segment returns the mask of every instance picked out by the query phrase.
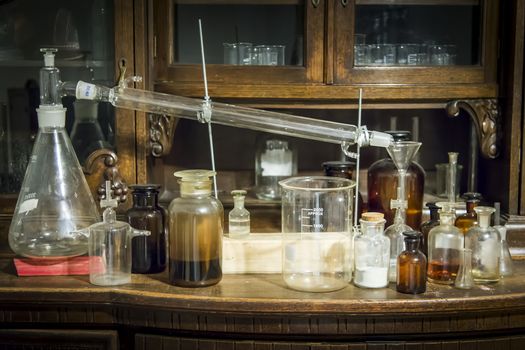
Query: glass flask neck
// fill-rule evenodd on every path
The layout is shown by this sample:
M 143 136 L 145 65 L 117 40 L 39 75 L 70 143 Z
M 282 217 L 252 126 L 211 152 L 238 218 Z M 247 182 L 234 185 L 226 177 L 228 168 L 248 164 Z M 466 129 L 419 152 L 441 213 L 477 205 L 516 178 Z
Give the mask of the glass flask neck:
M 418 240 L 412 239 L 405 239 L 406 250 L 413 252 L 417 251 L 419 247 L 420 242 L 419 238 Z
M 438 221 L 439 220 L 439 216 L 438 209 L 436 208 L 431 208 L 430 211 L 430 220 L 434 221 Z
M 490 224 L 491 213 L 478 213 L 478 217 L 479 227 L 483 229 L 485 229 L 489 228 Z
M 181 197 L 207 197 L 211 196 L 212 186 L 212 181 L 197 181 L 193 182 L 185 181 L 180 181 L 180 185 Z
M 469 213 L 469 216 L 476 216 L 476 214 L 474 210 L 474 208 L 478 206 L 478 201 L 467 201 L 466 204 L 466 210 L 468 215 Z
M 103 222 L 106 223 L 114 223 L 116 220 L 116 213 L 114 209 L 110 207 L 109 207 L 105 209 L 103 213 Z
M 385 220 L 377 221 L 366 221 L 362 220 L 360 222 L 361 224 L 361 228 L 363 235 L 367 235 L 372 236 L 382 234 L 384 231 Z
M 443 225 L 453 225 L 454 219 L 455 219 L 455 215 L 453 213 L 445 212 L 441 212 L 439 216 L 440 224 Z
M 158 201 L 158 193 L 154 192 L 139 192 L 137 193 L 133 193 L 133 203 L 134 207 L 153 207 L 157 205 Z
M 244 207 L 244 197 L 234 197 L 234 208 L 241 209 L 245 208 Z

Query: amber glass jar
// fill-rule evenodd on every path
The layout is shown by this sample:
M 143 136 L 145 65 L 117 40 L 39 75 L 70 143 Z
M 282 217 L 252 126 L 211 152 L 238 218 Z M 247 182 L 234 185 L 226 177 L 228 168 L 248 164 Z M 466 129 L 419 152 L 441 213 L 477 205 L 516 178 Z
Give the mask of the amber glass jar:
M 159 185 L 150 184 L 146 185 L 132 185 L 133 206 L 126 212 L 127 222 L 134 228 L 144 230 L 149 230 L 151 234 L 148 236 L 133 237 L 132 241 L 132 272 L 146 274 L 163 272 L 166 267 L 167 244 L 166 225 L 166 215 L 165 211 L 158 203 Z
M 421 233 L 417 231 L 408 231 L 403 233 L 405 245 L 406 249 L 398 255 L 397 264 L 397 271 L 396 290 L 399 292 L 409 294 L 415 294 L 424 293 L 426 290 L 426 278 L 427 261 L 426 257 L 419 248 Z
M 462 196 L 466 201 L 466 213 L 457 217 L 455 221 L 455 226 L 458 227 L 463 234 L 466 234 L 469 229 L 477 222 L 477 215 L 474 209 L 477 207 L 482 198 L 481 193 L 471 192 L 467 192 Z
M 354 172 L 355 172 L 356 164 L 355 162 L 347 161 L 329 161 L 321 163 L 326 176 L 340 177 L 355 181 Z M 363 210 L 363 200 L 362 196 L 356 186 L 356 191 L 358 194 L 358 217 L 361 217 Z M 355 196 L 352 202 L 352 207 L 355 202 Z
M 439 225 L 439 214 L 438 210 L 440 209 L 434 202 L 425 203 L 430 212 L 430 216 L 429 220 L 422 223 L 420 229 L 422 234 L 420 246 L 422 251 L 426 256 L 428 253 L 428 236 L 431 229 Z
M 393 222 L 395 210 L 390 209 L 390 200 L 397 198 L 398 176 L 398 170 L 391 159 L 388 157 L 377 161 L 370 166 L 368 170 L 368 211 L 377 212 L 381 212 L 385 214 L 386 226 L 390 226 Z M 408 206 L 406 213 L 406 224 L 412 228 L 419 228 L 421 224 L 423 201 L 425 173 L 422 167 L 417 162 L 412 162 L 408 168 L 406 178 L 407 186 L 406 186 Z M 410 131 L 386 131 L 391 134 L 395 141 L 410 141 Z

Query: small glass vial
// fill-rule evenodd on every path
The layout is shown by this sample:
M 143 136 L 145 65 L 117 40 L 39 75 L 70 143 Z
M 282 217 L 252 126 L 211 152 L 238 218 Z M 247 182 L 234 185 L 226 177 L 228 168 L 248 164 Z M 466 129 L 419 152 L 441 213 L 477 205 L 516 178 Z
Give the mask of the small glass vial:
M 474 209 L 478 217 L 478 225 L 474 226 L 469 229 L 465 238 L 465 248 L 472 250 L 472 273 L 475 283 L 490 283 L 498 282 L 500 277 L 500 265 L 501 239 L 499 231 L 490 226 L 491 215 L 496 211 L 491 207 L 479 206 Z
M 185 287 L 202 287 L 216 284 L 221 280 L 222 276 L 221 262 L 224 213 L 222 205 L 220 201 L 211 196 L 212 190 L 212 178 L 216 173 L 208 170 L 184 170 L 173 173 L 179 180 L 181 197 L 173 199 L 169 207 L 169 282 L 175 285 Z
M 148 230 L 152 233 L 148 236 L 135 237 L 132 241 L 132 272 L 146 274 L 163 272 L 166 267 L 167 240 L 166 227 L 166 215 L 165 211 L 158 203 L 158 197 L 160 185 L 152 184 L 145 185 L 132 185 L 133 207 L 126 212 L 127 222 L 134 228 L 144 230 Z
M 424 254 L 428 256 L 428 236 L 431 229 L 439 225 L 439 215 L 438 210 L 440 209 L 434 202 L 430 202 L 425 204 L 429 209 L 430 215 L 430 219 L 422 224 L 420 229 L 422 234 L 421 250 Z
M 507 230 L 505 226 L 498 225 L 493 228 L 497 229 L 500 234 L 501 239 L 500 244 L 501 242 L 500 263 L 500 277 L 509 277 L 513 275 L 513 263 L 512 258 L 508 244 L 506 238 Z
M 472 275 L 472 263 L 471 265 L 472 257 L 472 250 L 463 248 L 460 253 L 460 265 L 456 279 L 454 283 L 454 286 L 459 289 L 470 289 L 474 286 L 474 281 Z
M 234 190 L 230 193 L 233 197 L 234 203 L 234 207 L 229 213 L 229 237 L 241 237 L 249 235 L 250 231 L 250 214 L 248 210 L 244 206 L 244 200 L 247 192 L 244 190 Z
M 478 205 L 482 197 L 480 193 L 472 192 L 466 192 L 463 196 L 466 200 L 466 213 L 457 217 L 455 221 L 455 226 L 461 230 L 463 234 L 466 234 L 470 227 L 474 226 L 477 220 L 477 216 L 475 210 L 474 210 Z
M 368 288 L 382 288 L 388 286 L 388 274 L 390 251 L 390 240 L 383 234 L 385 221 L 383 213 L 371 212 L 363 213 L 360 221 L 361 227 L 361 233 L 355 237 L 354 250 L 355 267 L 354 278 L 354 284 L 359 287 Z
M 420 251 L 419 247 L 422 234 L 417 231 L 407 231 L 403 233 L 406 249 L 397 257 L 397 271 L 396 290 L 401 293 L 410 294 L 418 294 L 426 292 L 426 285 L 427 275 L 426 277 L 427 261 L 426 256 Z
M 427 277 L 429 282 L 441 284 L 453 284 L 459 268 L 460 251 L 464 246 L 464 237 L 460 230 L 453 225 L 455 217 L 454 210 L 454 203 L 442 202 L 436 204 L 443 209 L 440 210 L 440 224 L 430 230 L 428 242 L 428 260 Z

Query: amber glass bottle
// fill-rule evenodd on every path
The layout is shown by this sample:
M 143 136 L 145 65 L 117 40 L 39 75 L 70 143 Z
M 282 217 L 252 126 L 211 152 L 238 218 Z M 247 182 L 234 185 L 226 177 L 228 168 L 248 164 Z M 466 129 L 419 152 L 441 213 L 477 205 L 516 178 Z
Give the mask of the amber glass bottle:
M 420 228 L 422 235 L 420 247 L 424 254 L 427 255 L 428 253 L 428 234 L 432 228 L 439 225 L 439 215 L 438 211 L 440 208 L 434 202 L 430 202 L 425 204 L 429 208 L 430 214 L 430 219 L 421 224 L 421 228 Z
M 158 205 L 158 201 L 159 185 L 150 184 L 146 185 L 132 185 L 133 207 L 129 209 L 126 213 L 128 223 L 134 228 L 139 229 L 148 230 L 152 233 L 148 236 L 140 236 L 132 239 L 132 272 L 146 274 L 163 272 L 166 267 L 167 242 L 166 229 L 166 214 L 164 209 Z
M 426 257 L 419 248 L 421 233 L 417 231 L 407 231 L 403 233 L 406 249 L 398 255 L 397 266 L 397 271 L 396 290 L 399 292 L 409 294 L 415 294 L 424 293 L 426 290 L 426 278 L 427 261 Z
M 466 201 L 466 213 L 457 217 L 455 221 L 455 226 L 458 227 L 463 234 L 466 234 L 469 229 L 477 222 L 477 215 L 474 208 L 477 207 L 482 198 L 481 193 L 471 192 L 467 192 L 462 196 Z
M 397 197 L 398 177 L 398 170 L 391 159 L 388 157 L 377 161 L 370 166 L 368 170 L 368 211 L 381 212 L 385 214 L 386 226 L 390 226 L 393 222 L 395 210 L 390 209 L 390 200 Z M 406 179 L 407 183 L 406 190 L 406 197 L 408 201 L 408 207 L 406 213 L 406 224 L 413 228 L 420 227 L 422 214 L 425 174 L 422 167 L 417 162 L 412 162 L 408 167 Z M 410 141 L 410 131 L 386 131 L 391 134 L 395 141 Z
M 321 163 L 326 176 L 340 177 L 355 181 L 354 172 L 355 172 L 356 164 L 355 162 L 345 161 L 329 161 Z M 358 192 L 358 217 L 361 217 L 363 210 L 363 199 L 358 189 L 355 190 Z M 354 205 L 355 201 L 355 196 L 352 202 L 352 206 Z

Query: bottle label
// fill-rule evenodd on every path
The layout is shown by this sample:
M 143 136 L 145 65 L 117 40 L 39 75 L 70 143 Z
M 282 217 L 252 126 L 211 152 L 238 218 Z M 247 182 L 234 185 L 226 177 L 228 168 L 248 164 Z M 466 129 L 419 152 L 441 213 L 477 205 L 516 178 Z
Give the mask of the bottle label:
M 34 199 L 29 199 L 22 202 L 19 208 L 18 213 L 18 214 L 25 213 L 36 208 L 38 204 L 38 199 L 36 198 L 32 198 Z
M 261 160 L 262 176 L 291 176 L 293 167 L 292 152 L 287 150 L 279 149 L 273 150 L 266 150 L 266 152 L 261 155 Z
M 79 81 L 77 85 L 76 92 L 76 98 L 80 99 L 91 100 L 95 99 L 97 93 L 97 89 L 95 85 L 81 81 Z

